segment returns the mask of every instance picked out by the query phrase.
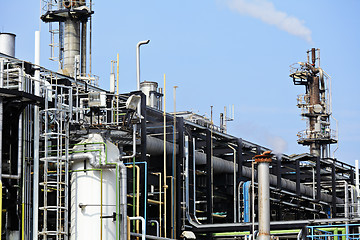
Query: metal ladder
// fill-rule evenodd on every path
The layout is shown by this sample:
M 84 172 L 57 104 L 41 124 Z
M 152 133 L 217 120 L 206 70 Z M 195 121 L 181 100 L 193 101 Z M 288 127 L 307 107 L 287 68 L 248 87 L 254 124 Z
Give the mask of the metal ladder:
M 69 127 L 72 116 L 72 92 L 71 87 L 56 85 L 52 85 L 44 89 L 45 93 L 45 109 L 40 113 L 43 123 L 43 128 L 40 136 L 43 141 L 42 155 L 40 160 L 43 165 L 43 176 L 41 176 L 40 187 L 43 196 L 42 203 L 39 208 L 40 216 L 42 215 L 42 220 L 41 230 L 38 234 L 38 239 L 68 240 L 69 194 Z
M 49 24 L 50 42 L 49 47 L 50 45 L 50 55 L 49 60 L 53 61 L 58 62 L 60 70 L 62 68 L 63 54 L 63 30 L 64 27 L 62 22 L 50 22 Z M 50 0 L 42 0 L 42 12 L 45 13 L 49 11 L 59 10 L 63 8 L 62 2 L 64 1 L 60 0 L 56 1 Z

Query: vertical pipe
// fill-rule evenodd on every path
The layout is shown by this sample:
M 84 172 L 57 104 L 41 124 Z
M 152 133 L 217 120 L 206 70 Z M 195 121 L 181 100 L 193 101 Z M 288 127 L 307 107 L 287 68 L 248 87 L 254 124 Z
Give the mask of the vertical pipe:
M 269 173 L 269 164 L 271 160 L 270 152 L 264 152 L 264 154 L 255 156 L 255 160 L 258 164 L 258 170 L 257 174 L 258 184 L 258 209 L 259 220 L 258 218 L 259 226 L 259 231 L 258 240 L 270 240 L 270 195 L 269 178 L 270 180 Z
M 242 178 L 242 174 L 243 158 L 243 145 L 242 140 L 243 139 L 239 138 L 237 140 L 237 162 L 238 166 L 237 173 L 237 181 L 238 185 L 240 183 Z
M 206 199 L 207 203 L 207 223 L 213 224 L 213 219 L 212 215 L 213 211 L 213 197 L 212 178 L 212 164 L 211 145 L 211 133 L 209 129 L 206 129 L 206 160 L 207 184 L 207 195 Z
M 193 145 L 192 150 L 193 150 L 192 154 L 192 158 L 193 176 L 193 213 L 195 220 L 197 220 L 196 215 L 196 170 L 195 157 L 196 141 L 194 137 L 192 141 Z
M 176 164 L 176 130 L 177 132 L 176 125 L 176 90 L 177 86 L 174 86 L 174 108 L 173 112 L 174 112 L 174 118 L 173 137 L 174 141 L 173 148 L 173 157 L 172 172 L 173 176 L 172 183 L 172 208 L 172 234 L 171 238 L 175 238 L 176 234 L 176 220 L 175 222 L 176 216 L 176 206 L 174 202 L 175 202 L 176 184 L 174 184 L 174 181 L 176 181 L 176 168 L 175 170 Z
M 84 20 L 81 24 L 81 74 L 82 76 L 86 76 L 86 51 L 87 33 L 87 22 L 85 21 Z
M 136 70 L 137 74 L 137 91 L 140 91 L 140 46 L 144 44 L 147 44 L 151 41 L 149 40 L 145 40 L 147 41 L 142 41 L 138 42 L 136 49 L 136 62 L 137 72 Z
M 360 185 L 359 180 L 360 182 L 359 177 L 359 160 L 355 160 L 355 178 L 356 194 L 356 215 L 359 216 L 360 212 L 360 196 L 359 191 L 360 191 L 359 187 Z
M 121 215 L 117 217 L 121 217 L 120 239 L 127 239 L 128 233 L 130 236 L 130 234 L 127 230 L 127 181 L 127 173 L 126 166 L 122 163 L 124 162 L 120 162 L 116 165 L 118 165 L 120 174 L 120 199 Z
M 2 179 L 2 142 L 3 124 L 3 99 L 4 98 L 0 97 L 0 182 Z M 4 77 L 4 62 L 2 59 L 0 62 L 0 85 L 1 89 L 3 87 Z M 1 229 L 1 224 L 0 227 Z
M 1 210 L 0 219 L 0 240 L 1 240 L 2 226 L 2 179 L 0 179 L 0 212 Z
M 117 90 L 116 94 L 119 95 L 119 54 L 117 54 L 117 63 L 116 61 L 117 65 L 116 64 L 117 68 L 117 75 L 116 80 L 117 78 L 117 85 L 116 83 Z
M 39 107 L 35 105 L 34 110 L 34 156 L 33 179 L 33 218 L 32 216 L 33 222 L 33 227 L 32 231 L 33 235 L 33 239 L 38 239 L 38 213 L 39 203 L 38 205 L 39 199 L 39 128 Z M 35 95 L 40 97 L 40 72 L 39 68 L 40 62 L 40 31 L 35 31 L 35 63 L 36 67 L 35 74 Z
M 237 219 L 237 215 L 236 204 L 237 200 L 236 193 L 237 188 L 235 187 L 237 186 L 236 181 L 236 149 L 230 145 L 227 146 L 233 150 L 233 199 L 234 197 L 233 203 L 234 219 L 234 223 L 236 223 Z
M 299 197 L 300 195 L 300 183 L 301 185 L 300 178 L 300 164 L 299 160 L 297 160 L 295 161 L 296 177 L 296 193 Z
M 334 164 L 332 164 L 332 218 L 336 218 L 337 216 L 336 198 L 336 169 Z
M 164 139 L 163 144 L 164 142 L 163 159 L 163 167 L 164 165 L 163 174 L 163 181 L 164 187 L 163 185 L 164 197 L 164 236 L 166 239 L 166 223 L 167 207 L 166 203 L 167 197 L 166 193 L 167 191 L 167 183 L 166 185 L 167 176 L 166 167 L 167 169 L 166 162 L 166 76 L 164 73 L 164 89 L 163 87 L 164 93 L 164 100 L 163 105 L 164 103 L 163 116 L 163 122 L 164 124 L 163 129 Z
M 317 183 L 316 181 L 317 194 L 316 199 L 319 200 L 320 200 L 321 190 L 321 173 L 320 175 L 321 168 L 320 163 L 321 165 L 320 160 L 320 156 L 317 156 L 316 159 L 316 179 Z
M 176 210 L 176 217 L 177 215 L 176 222 L 176 230 L 177 236 L 175 236 L 175 239 L 178 238 L 182 226 L 181 224 L 182 218 L 186 217 L 181 215 L 182 211 L 181 207 L 182 195 L 181 185 L 182 179 L 181 175 L 183 163 L 184 153 L 184 120 L 182 117 L 178 117 L 180 118 L 177 118 L 178 142 L 178 147 L 179 151 L 177 155 L 176 174 L 178 176 L 176 179 L 176 195 L 177 199 L 176 201 L 177 205 Z
M 345 180 L 344 188 L 345 192 L 345 204 L 344 208 L 345 218 L 349 218 L 349 204 L 348 197 L 349 199 L 348 194 L 348 184 Z
M 270 197 L 269 190 L 269 163 L 259 163 L 258 166 L 258 188 L 259 194 L 258 192 L 259 218 L 259 240 L 269 240 L 270 238 L 270 206 L 269 195 Z
M 90 19 L 89 40 L 89 73 L 91 76 L 92 70 L 92 15 L 90 15 Z M 92 0 L 90 0 L 90 12 L 92 12 Z
M 254 170 L 255 161 L 252 161 L 252 175 L 251 186 L 252 190 L 251 197 L 251 203 L 252 209 L 251 213 L 252 219 L 252 231 L 251 233 L 254 237 L 255 231 L 255 192 L 254 188 L 255 174 L 255 168 Z

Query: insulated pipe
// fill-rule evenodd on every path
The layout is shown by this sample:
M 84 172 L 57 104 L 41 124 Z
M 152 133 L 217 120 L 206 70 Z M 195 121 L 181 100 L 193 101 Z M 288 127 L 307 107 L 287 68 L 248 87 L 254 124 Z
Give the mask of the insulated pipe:
M 140 220 L 142 224 L 142 232 L 141 234 L 142 240 L 145 240 L 146 236 L 145 227 L 145 221 L 143 217 L 129 217 L 130 220 L 136 220 L 136 221 Z
M 213 156 L 213 161 L 214 173 L 218 174 L 223 173 L 233 173 L 233 163 L 218 157 Z M 149 136 L 147 136 L 147 153 L 154 155 L 159 155 L 163 153 L 163 149 L 164 141 L 160 139 Z M 281 184 L 282 188 L 296 193 L 296 183 L 288 179 L 281 178 Z M 196 151 L 195 154 L 195 160 L 197 165 L 206 165 L 206 154 Z M 300 194 L 313 198 L 313 192 L 312 187 L 306 186 L 302 184 L 300 186 Z M 242 171 L 242 176 L 246 177 L 251 179 L 251 168 L 243 166 Z M 328 194 L 322 193 L 320 195 L 320 200 L 327 202 L 332 202 L 332 196 Z M 270 174 L 270 186 L 277 186 L 277 176 Z M 166 150 L 169 154 L 172 153 L 173 144 L 169 142 L 166 142 Z M 345 202 L 341 199 L 337 197 L 337 203 L 343 204 Z M 177 153 L 178 151 L 178 145 L 177 147 Z M 237 163 L 236 168 L 237 170 Z
M 32 239 L 38 239 L 38 213 L 39 203 L 38 205 L 39 199 L 39 134 L 40 130 L 39 121 L 40 123 L 39 114 L 39 106 L 34 106 L 34 145 L 33 147 L 34 151 L 33 182 L 33 227 L 32 231 L 33 235 Z M 34 90 L 36 96 L 40 96 L 40 71 L 39 67 L 40 63 L 40 31 L 35 31 L 35 63 L 36 67 L 35 72 L 35 77 Z
M 258 207 L 259 221 L 258 219 L 259 229 L 258 240 L 270 240 L 270 196 L 269 173 L 269 164 L 271 161 L 271 157 L 270 152 L 265 152 L 261 155 L 255 156 L 255 161 L 258 165 Z

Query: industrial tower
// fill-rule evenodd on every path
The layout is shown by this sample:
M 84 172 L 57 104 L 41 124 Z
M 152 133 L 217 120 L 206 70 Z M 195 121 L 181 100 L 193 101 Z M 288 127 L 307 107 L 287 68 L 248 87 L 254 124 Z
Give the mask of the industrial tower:
M 299 62 L 290 66 L 290 77 L 293 79 L 294 85 L 304 85 L 306 91 L 304 95 L 298 95 L 297 102 L 298 102 L 297 106 L 302 109 L 301 116 L 308 121 L 306 130 L 301 131 L 297 134 L 299 138 L 298 143 L 306 146 L 310 146 L 310 154 L 324 158 L 328 158 L 330 155 L 330 144 L 337 143 L 337 136 L 336 132 L 330 128 L 331 106 L 331 79 L 320 66 L 320 49 L 311 48 L 313 49 L 307 51 L 307 62 Z M 310 53 L 311 55 L 311 63 L 310 60 Z

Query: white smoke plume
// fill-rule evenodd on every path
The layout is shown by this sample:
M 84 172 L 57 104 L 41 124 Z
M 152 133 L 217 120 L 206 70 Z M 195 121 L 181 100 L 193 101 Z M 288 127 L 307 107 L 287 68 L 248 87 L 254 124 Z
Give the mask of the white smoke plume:
M 287 32 L 293 35 L 301 38 L 312 44 L 311 30 L 304 25 L 304 21 L 292 16 L 290 16 L 286 13 L 276 9 L 273 3 L 266 0 L 227 0 L 226 2 L 231 9 L 241 14 L 250 16 L 259 19 L 267 24 L 274 25 L 278 28 Z

